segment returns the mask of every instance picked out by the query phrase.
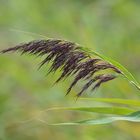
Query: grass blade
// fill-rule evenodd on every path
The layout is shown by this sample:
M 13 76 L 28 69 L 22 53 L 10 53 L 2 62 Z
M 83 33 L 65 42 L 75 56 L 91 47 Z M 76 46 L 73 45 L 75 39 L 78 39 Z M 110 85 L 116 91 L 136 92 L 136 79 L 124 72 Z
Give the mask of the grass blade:
M 61 110 L 66 110 L 77 111 L 81 111 L 94 113 L 109 114 L 122 115 L 126 115 L 131 113 L 137 110 L 127 108 L 119 107 L 59 107 L 55 108 L 51 108 L 46 111 Z
M 68 108 L 65 110 L 72 110 L 81 111 L 88 112 L 97 113 L 108 114 L 123 115 L 129 114 L 135 111 L 132 109 L 124 108 L 120 107 L 122 108 L 118 107 L 78 107 L 76 108 Z
M 82 100 L 87 100 L 100 102 L 113 103 L 122 104 L 126 105 L 130 105 L 140 107 L 140 101 L 136 100 L 123 99 L 115 98 L 79 98 Z
M 61 123 L 49 124 L 52 125 L 96 125 L 107 124 L 118 121 L 123 121 L 136 122 L 140 122 L 140 111 L 136 111 L 138 112 L 131 113 L 130 115 L 124 116 L 119 116 L 109 117 L 105 117 L 98 119 L 83 120 L 82 121 L 70 122 Z

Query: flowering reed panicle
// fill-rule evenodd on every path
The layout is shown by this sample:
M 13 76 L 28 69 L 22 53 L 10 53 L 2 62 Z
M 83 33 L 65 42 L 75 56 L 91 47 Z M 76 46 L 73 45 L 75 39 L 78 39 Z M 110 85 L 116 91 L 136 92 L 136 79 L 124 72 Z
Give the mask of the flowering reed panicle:
M 67 91 L 67 94 L 70 93 L 71 89 L 82 79 L 86 81 L 85 84 L 81 90 L 77 95 L 78 97 L 82 95 L 90 86 L 92 91 L 93 90 L 94 90 L 102 85 L 102 84 L 107 82 L 116 78 L 116 76 L 112 73 L 116 73 L 121 74 L 121 71 L 113 65 L 107 62 L 106 62 L 100 58 L 93 58 L 85 51 L 78 45 L 75 43 L 62 40 L 54 39 L 50 39 L 46 40 L 35 40 L 28 43 L 20 44 L 14 47 L 7 49 L 1 51 L 1 53 L 13 52 L 18 51 L 22 53 L 20 54 L 31 54 L 39 56 L 45 56 L 44 60 L 41 62 L 39 67 L 40 69 L 43 65 L 48 64 L 51 60 L 51 65 L 48 73 L 56 71 L 60 69 L 62 73 L 55 83 L 59 82 L 60 81 L 69 76 L 74 76 L 74 79 Z M 107 73 L 105 70 L 107 69 L 111 69 L 113 71 Z M 99 74 L 100 70 L 104 72 L 104 74 Z

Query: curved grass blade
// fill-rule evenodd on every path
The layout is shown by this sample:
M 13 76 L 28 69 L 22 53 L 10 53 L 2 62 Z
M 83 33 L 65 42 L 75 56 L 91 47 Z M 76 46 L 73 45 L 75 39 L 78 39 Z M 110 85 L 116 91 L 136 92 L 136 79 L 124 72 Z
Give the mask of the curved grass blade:
M 119 104 L 128 105 L 140 107 L 140 101 L 138 100 L 132 100 L 126 99 L 112 98 L 79 98 L 82 100 L 87 100 L 101 102 L 111 103 L 115 103 Z
M 68 110 L 73 110 L 80 111 L 89 112 L 96 113 L 109 114 L 124 115 L 134 112 L 134 111 L 135 110 L 126 108 L 114 107 L 81 107 L 77 108 L 68 108 Z
M 136 110 L 128 108 L 118 107 L 60 107 L 56 108 L 51 108 L 46 111 L 61 110 L 66 110 L 77 111 L 81 111 L 94 113 L 109 114 L 122 115 L 126 115 L 131 113 L 135 111 L 136 111 Z
M 138 112 L 131 113 L 130 115 L 122 116 L 107 117 L 103 117 L 99 119 L 91 119 L 79 121 L 73 122 L 58 123 L 52 124 L 48 124 L 51 125 L 98 125 L 107 124 L 118 121 L 123 121 L 136 122 L 140 122 L 140 111 L 136 111 Z
M 88 53 L 94 55 L 95 55 L 112 64 L 118 68 L 119 70 L 120 68 L 120 72 L 121 71 L 123 76 L 133 85 L 139 90 L 140 90 L 140 85 L 136 79 L 134 77 L 126 68 L 116 61 L 111 58 L 105 56 L 93 51 L 88 49 L 89 48 L 85 48 L 81 47 L 81 49 L 82 49 Z

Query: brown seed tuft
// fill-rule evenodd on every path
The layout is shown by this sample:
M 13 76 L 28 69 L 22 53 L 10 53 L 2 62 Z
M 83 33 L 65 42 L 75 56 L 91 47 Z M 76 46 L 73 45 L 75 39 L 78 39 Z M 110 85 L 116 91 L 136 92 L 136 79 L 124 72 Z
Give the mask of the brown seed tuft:
M 58 70 L 59 68 L 62 72 L 62 73 L 58 79 L 57 78 L 56 83 L 69 76 L 70 76 L 74 75 L 74 79 L 67 91 L 67 95 L 75 85 L 82 79 L 86 80 L 87 82 L 83 87 L 81 91 L 77 94 L 78 97 L 82 95 L 82 93 L 86 91 L 87 89 L 93 85 L 94 85 L 92 89 L 93 90 L 94 90 L 104 83 L 114 79 L 117 77 L 111 74 L 106 74 L 106 72 L 103 73 L 105 74 L 95 74 L 98 72 L 102 70 L 111 69 L 116 73 L 121 74 L 121 71 L 113 65 L 108 63 L 101 59 L 97 58 L 92 58 L 78 46 L 74 43 L 62 40 L 49 39 L 47 40 L 35 40 L 28 43 L 21 44 L 11 48 L 3 50 L 0 52 L 3 53 L 19 51 L 22 53 L 20 54 L 26 54 L 26 53 L 35 55 L 40 56 L 46 56 L 44 60 L 41 63 L 39 67 L 40 68 L 45 64 L 49 63 L 51 61 L 52 63 L 49 72 L 54 72 Z

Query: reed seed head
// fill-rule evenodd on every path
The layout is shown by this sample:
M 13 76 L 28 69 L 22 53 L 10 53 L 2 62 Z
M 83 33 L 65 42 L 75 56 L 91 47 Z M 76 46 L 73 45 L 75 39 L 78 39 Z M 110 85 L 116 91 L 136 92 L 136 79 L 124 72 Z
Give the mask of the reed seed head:
M 51 66 L 49 72 L 56 72 L 59 68 L 62 72 L 60 76 L 56 81 L 56 83 L 69 76 L 74 76 L 74 79 L 67 91 L 67 95 L 71 90 L 79 81 L 83 79 L 88 82 L 86 82 L 86 83 L 81 90 L 77 95 L 78 97 L 82 95 L 89 87 L 92 87 L 92 90 L 94 90 L 102 85 L 102 84 L 107 82 L 116 78 L 117 77 L 112 74 L 107 74 L 104 70 L 108 69 L 112 69 L 115 73 L 121 74 L 121 71 L 113 65 L 99 58 L 93 58 L 77 45 L 75 43 L 62 40 L 52 39 L 50 39 L 46 40 L 35 40 L 28 43 L 20 44 L 14 47 L 0 51 L 3 53 L 19 51 L 23 54 L 31 54 L 39 56 L 45 56 L 44 60 L 41 61 L 39 68 L 48 63 L 51 61 Z M 105 74 L 97 74 L 101 71 L 105 72 L 103 73 Z

